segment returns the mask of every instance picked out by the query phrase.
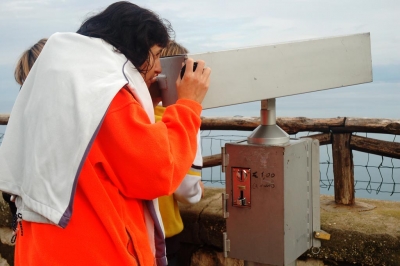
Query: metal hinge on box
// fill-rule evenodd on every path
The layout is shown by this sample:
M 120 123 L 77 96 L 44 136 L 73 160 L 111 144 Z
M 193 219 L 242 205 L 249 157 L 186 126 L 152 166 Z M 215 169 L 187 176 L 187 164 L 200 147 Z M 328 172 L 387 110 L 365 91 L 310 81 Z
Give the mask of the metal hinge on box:
M 223 216 L 224 218 L 228 218 L 229 217 L 229 213 L 227 209 L 229 197 L 229 194 L 223 193 L 222 194 L 222 200 L 223 212 Z
M 227 233 L 225 231 L 223 234 L 223 249 L 224 257 L 227 258 L 228 256 L 228 252 L 230 252 L 230 241 L 227 237 Z
M 229 154 L 226 154 L 225 151 L 225 147 L 221 147 L 221 154 L 222 158 L 221 167 L 221 172 L 225 173 L 226 166 L 229 164 Z

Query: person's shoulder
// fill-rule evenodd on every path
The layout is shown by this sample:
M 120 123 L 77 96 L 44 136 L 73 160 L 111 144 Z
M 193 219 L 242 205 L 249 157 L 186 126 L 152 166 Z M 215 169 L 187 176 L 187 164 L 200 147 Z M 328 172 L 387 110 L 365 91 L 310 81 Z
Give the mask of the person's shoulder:
M 135 104 L 140 105 L 136 100 L 132 94 L 124 87 L 120 89 L 114 97 L 110 105 L 108 112 L 113 112 L 132 104 L 135 105 Z

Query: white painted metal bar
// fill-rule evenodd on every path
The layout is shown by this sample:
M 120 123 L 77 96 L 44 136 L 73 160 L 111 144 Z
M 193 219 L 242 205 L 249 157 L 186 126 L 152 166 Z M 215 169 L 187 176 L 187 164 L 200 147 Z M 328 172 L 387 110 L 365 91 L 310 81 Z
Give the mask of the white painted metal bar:
M 302 41 L 255 47 L 199 54 L 188 55 L 196 60 L 201 59 L 205 61 L 206 65 L 212 68 L 212 76 L 209 90 L 203 103 L 204 109 L 237 104 L 298 94 L 365 83 L 372 81 L 372 67 L 370 33 L 359 34 Z

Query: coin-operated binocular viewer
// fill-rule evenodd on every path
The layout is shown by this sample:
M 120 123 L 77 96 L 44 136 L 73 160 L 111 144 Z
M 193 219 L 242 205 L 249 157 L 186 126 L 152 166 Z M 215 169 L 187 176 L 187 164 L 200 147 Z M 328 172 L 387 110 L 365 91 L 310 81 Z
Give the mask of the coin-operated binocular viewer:
M 249 262 L 254 262 L 272 265 L 292 265 L 299 256 L 312 247 L 320 247 L 320 240 L 313 237 L 313 232 L 320 232 L 319 191 L 319 142 L 310 138 L 290 140 L 288 135 L 274 124 L 274 119 L 270 112 L 274 112 L 274 99 L 262 101 L 261 118 L 262 123 L 248 138 L 247 142 L 235 144 L 226 144 L 222 154 L 226 180 L 226 191 L 223 195 L 223 211 L 226 222 L 227 231 L 224 235 L 224 249 L 226 256 L 243 259 Z
M 291 95 L 364 83 L 372 81 L 372 71 L 370 35 L 368 33 L 352 35 L 217 52 L 194 55 L 189 56 L 195 59 L 203 59 L 212 69 L 212 77 L 209 91 L 203 103 L 203 109 L 261 100 L 261 123 L 243 143 L 227 143 L 222 150 L 222 169 L 225 173 L 226 181 L 226 190 L 223 194 L 223 214 L 226 219 L 226 231 L 223 235 L 224 251 L 225 256 L 244 260 L 246 265 L 294 265 L 297 258 L 311 248 L 317 251 L 325 234 L 320 228 L 319 159 L 319 142 L 310 138 L 292 139 L 280 128 L 276 125 L 276 113 L 275 98 Z M 172 68 L 170 59 L 162 60 L 163 72 L 176 69 L 174 74 L 162 73 L 159 83 L 164 98 L 162 103 L 174 102 L 173 89 L 183 58 Z

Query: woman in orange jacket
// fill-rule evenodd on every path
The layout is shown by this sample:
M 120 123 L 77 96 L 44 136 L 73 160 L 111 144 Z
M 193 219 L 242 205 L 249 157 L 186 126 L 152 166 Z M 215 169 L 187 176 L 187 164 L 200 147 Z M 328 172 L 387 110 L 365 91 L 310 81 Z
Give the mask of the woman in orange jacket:
M 193 59 L 187 59 L 188 68 L 183 78 L 177 80 L 178 102 L 167 108 L 160 123 L 155 123 L 152 101 L 145 82 L 152 82 L 155 76 L 161 72 L 159 54 L 169 41 L 168 27 L 152 12 L 127 2 L 119 2 L 87 20 L 76 33 L 53 34 L 50 38 L 27 78 L 15 104 L 0 152 L 0 189 L 13 195 L 16 199 L 19 221 L 17 235 L 15 265 L 166 265 L 162 226 L 159 220 L 157 201 L 152 199 L 173 193 L 179 185 L 192 164 L 197 149 L 196 136 L 200 126 L 201 103 L 208 89 L 210 71 L 200 59 L 196 71 L 192 71 Z

